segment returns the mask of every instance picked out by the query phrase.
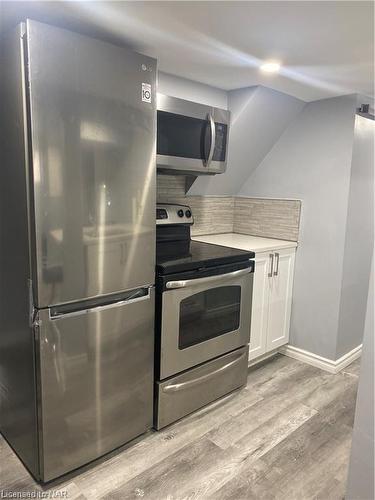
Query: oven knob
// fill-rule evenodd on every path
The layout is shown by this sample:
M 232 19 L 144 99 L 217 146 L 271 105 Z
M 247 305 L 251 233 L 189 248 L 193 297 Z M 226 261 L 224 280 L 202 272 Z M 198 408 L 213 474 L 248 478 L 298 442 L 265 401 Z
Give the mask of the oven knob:
M 177 214 L 179 217 L 183 217 L 184 215 L 184 211 L 181 209 L 179 209 L 177 213 Z
M 185 212 L 185 216 L 188 218 L 191 218 L 192 214 L 190 210 L 186 210 Z

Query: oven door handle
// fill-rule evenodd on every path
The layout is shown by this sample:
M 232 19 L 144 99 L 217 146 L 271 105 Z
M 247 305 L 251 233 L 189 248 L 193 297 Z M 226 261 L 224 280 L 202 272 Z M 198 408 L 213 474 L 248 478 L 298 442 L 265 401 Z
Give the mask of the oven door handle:
M 184 382 L 172 384 L 166 386 L 162 389 L 164 393 L 171 393 L 176 392 L 180 390 L 187 389 L 194 386 L 206 381 L 220 373 L 225 371 L 234 365 L 239 363 L 247 354 L 247 348 L 246 350 L 237 355 L 235 359 L 231 361 L 211 372 L 191 380 Z
M 251 267 L 243 269 L 228 273 L 211 276 L 200 278 L 185 280 L 174 281 L 170 281 L 166 283 L 166 289 L 176 289 L 203 284 L 210 283 L 218 280 L 234 278 L 242 276 L 250 273 Z

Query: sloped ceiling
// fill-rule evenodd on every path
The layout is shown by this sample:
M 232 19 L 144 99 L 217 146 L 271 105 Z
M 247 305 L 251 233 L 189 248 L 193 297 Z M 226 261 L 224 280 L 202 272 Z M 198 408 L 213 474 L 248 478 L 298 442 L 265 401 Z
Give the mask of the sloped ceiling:
M 36 1 L 22 2 L 2 2 L 2 24 L 4 29 L 27 17 L 47 22 L 113 41 L 124 43 L 135 49 L 158 58 L 159 67 L 162 71 L 205 83 L 226 90 L 263 85 L 307 101 L 350 93 L 373 95 L 374 47 L 374 3 L 370 1 L 264 1 L 182 2 L 72 1 L 44 2 Z M 261 73 L 258 66 L 266 59 L 278 59 L 284 64 L 279 75 Z
M 226 173 L 214 176 L 204 176 L 198 177 L 190 190 L 188 194 L 232 195 L 237 194 L 242 188 L 244 184 L 262 161 L 304 106 L 304 102 L 295 98 L 261 86 L 232 91 L 228 92 L 228 107 L 231 112 L 231 120 L 227 169 Z

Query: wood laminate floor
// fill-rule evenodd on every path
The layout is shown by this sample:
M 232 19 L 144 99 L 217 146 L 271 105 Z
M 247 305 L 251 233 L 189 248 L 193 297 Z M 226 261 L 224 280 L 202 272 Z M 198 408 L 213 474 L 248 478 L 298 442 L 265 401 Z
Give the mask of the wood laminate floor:
M 109 458 L 48 486 L 36 484 L 5 441 L 0 437 L 0 491 L 7 492 L 29 492 L 34 491 L 60 493 L 69 500 L 118 499 L 180 500 L 184 499 L 237 500 L 253 499 L 302 500 L 312 499 L 337 500 L 344 498 L 351 441 L 359 367 L 358 360 L 335 376 L 284 356 L 279 355 L 266 364 L 249 372 L 247 387 L 184 419 L 160 432 L 151 432 L 136 443 Z

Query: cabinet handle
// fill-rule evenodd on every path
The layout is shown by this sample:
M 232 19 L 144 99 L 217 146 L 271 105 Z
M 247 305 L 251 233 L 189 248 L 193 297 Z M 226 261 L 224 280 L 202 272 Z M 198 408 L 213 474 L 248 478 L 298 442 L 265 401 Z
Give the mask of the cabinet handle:
M 273 274 L 275 275 L 273 276 L 278 276 L 279 270 L 279 264 L 280 254 L 276 252 L 275 252 L 276 268 Z
M 274 254 L 272 253 L 269 254 L 270 262 L 270 270 L 268 274 L 268 276 L 270 279 L 273 275 L 273 270 L 274 258 Z

